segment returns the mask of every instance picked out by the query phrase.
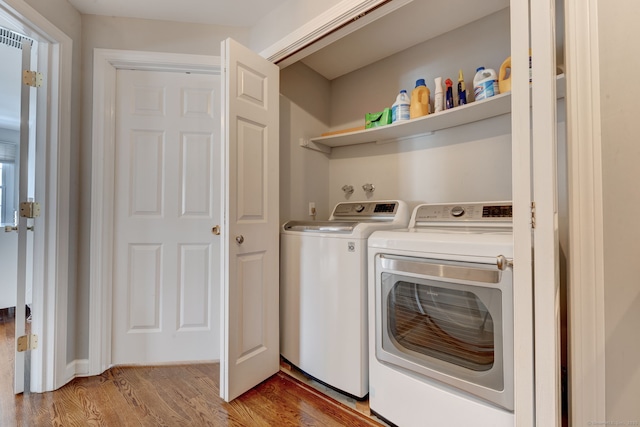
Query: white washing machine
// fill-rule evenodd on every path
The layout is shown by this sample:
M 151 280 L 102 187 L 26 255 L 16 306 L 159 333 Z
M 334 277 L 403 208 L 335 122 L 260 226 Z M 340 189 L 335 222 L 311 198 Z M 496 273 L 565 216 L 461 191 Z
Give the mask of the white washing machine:
M 283 225 L 281 237 L 280 320 L 280 331 L 281 353 L 284 358 L 304 372 L 323 383 L 359 399 L 368 394 L 367 295 L 367 237 L 376 230 L 407 227 L 410 211 L 403 201 L 368 201 L 338 203 L 328 221 L 289 221 Z
M 374 232 L 369 239 L 369 302 L 370 406 L 374 413 L 393 424 L 404 427 L 477 425 L 499 427 L 514 427 L 513 299 L 512 286 L 513 251 L 512 206 L 510 202 L 420 205 L 414 210 L 408 230 Z

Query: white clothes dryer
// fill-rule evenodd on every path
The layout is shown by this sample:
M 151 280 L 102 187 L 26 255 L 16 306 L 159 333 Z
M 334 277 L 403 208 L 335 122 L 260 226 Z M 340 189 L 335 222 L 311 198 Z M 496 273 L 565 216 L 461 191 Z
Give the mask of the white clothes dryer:
M 420 205 L 414 209 L 408 230 L 376 231 L 369 239 L 369 303 L 370 407 L 375 414 L 391 423 L 402 427 L 483 425 L 499 427 L 514 427 L 514 394 L 512 259 L 513 255 L 512 206 L 510 202 Z
M 283 225 L 281 236 L 280 327 L 281 356 L 307 374 L 321 382 L 361 400 L 368 393 L 367 296 L 367 238 L 376 230 L 407 227 L 410 211 L 403 201 L 368 201 L 363 202 L 344 202 L 336 205 L 328 221 L 289 221 Z

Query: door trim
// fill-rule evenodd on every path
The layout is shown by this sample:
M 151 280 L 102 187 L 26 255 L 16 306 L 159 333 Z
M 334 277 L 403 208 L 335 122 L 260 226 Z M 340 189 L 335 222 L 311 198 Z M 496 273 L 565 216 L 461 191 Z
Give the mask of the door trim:
M 60 387 L 71 379 L 67 374 L 67 309 L 68 303 L 70 211 L 70 159 L 71 121 L 72 59 L 73 40 L 22 0 L 0 0 L 0 10 L 3 14 L 2 22 L 39 42 L 38 66 L 48 77 L 47 82 L 38 93 L 36 124 L 38 145 L 48 147 L 36 153 L 36 197 L 44 208 L 41 216 L 36 219 L 34 241 L 33 311 L 32 332 L 40 336 L 39 347 L 31 353 L 31 391 L 36 392 L 50 391 Z
M 111 366 L 111 344 L 113 248 L 113 214 L 115 163 L 115 120 L 116 74 L 118 68 L 152 71 L 169 71 L 219 75 L 221 62 L 220 57 L 196 55 L 104 49 L 94 49 L 93 77 L 92 177 L 91 200 L 91 220 L 89 338 L 89 375 L 99 375 Z
M 353 32 L 363 27 L 369 23 L 403 6 L 413 0 L 343 0 L 323 13 L 312 19 L 307 23 L 260 52 L 261 56 L 281 67 L 294 63 L 316 51 Z

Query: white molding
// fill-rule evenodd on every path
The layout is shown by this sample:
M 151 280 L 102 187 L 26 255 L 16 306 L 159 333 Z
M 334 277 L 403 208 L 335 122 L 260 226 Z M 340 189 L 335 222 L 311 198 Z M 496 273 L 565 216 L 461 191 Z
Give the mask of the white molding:
M 93 74 L 92 179 L 91 222 L 89 351 L 88 370 L 89 375 L 99 375 L 111 366 L 111 347 L 113 240 L 113 213 L 115 166 L 115 112 L 116 76 L 118 68 L 160 71 L 175 71 L 208 74 L 220 74 L 220 58 L 211 56 L 133 51 L 102 49 L 94 49 Z
M 566 29 L 566 49 L 568 158 L 569 168 L 569 281 L 568 285 L 569 367 L 570 424 L 577 426 L 606 419 L 605 380 L 604 279 L 602 166 L 600 100 L 599 45 L 597 16 L 598 0 L 565 0 Z
M 89 364 L 88 359 L 76 359 L 66 365 L 65 371 L 67 376 L 71 378 L 89 376 L 88 365 Z
M 333 7 L 313 19 L 274 44 L 260 52 L 261 56 L 274 63 L 279 63 L 280 66 L 288 65 L 346 35 L 364 26 L 370 22 L 403 6 L 413 0 L 393 0 L 376 11 L 362 17 L 359 16 L 388 1 L 389 0 L 343 0 Z M 334 37 L 325 37 L 344 25 L 339 34 Z M 304 54 L 291 57 L 296 53 L 305 48 Z M 280 62 L 286 59 L 288 62 Z
M 69 171 L 70 167 L 69 160 L 71 132 L 71 109 L 72 41 L 69 37 L 22 0 L 0 0 L 0 10 L 6 15 L 3 20 L 19 31 L 33 38 L 43 45 L 39 50 L 39 67 L 44 67 L 48 80 L 38 94 L 37 131 L 37 143 L 39 147 L 47 147 L 37 152 L 36 167 L 39 172 L 36 176 L 36 196 L 43 207 L 43 214 L 35 223 L 36 230 L 34 238 L 34 265 L 43 267 L 34 271 L 32 332 L 40 335 L 39 348 L 32 352 L 31 381 L 31 391 L 38 392 L 49 391 L 61 386 L 70 379 L 66 374 L 67 330 L 67 306 L 69 250 L 68 232 L 69 228 L 69 198 L 70 194 Z
M 514 323 L 514 409 L 515 424 L 519 427 L 532 427 L 535 422 L 534 344 L 533 309 L 533 290 L 531 212 L 532 195 L 531 190 L 532 171 L 531 166 L 531 136 L 530 93 L 528 76 L 514 75 L 512 79 L 511 113 L 512 133 L 512 183 L 514 243 L 514 289 L 513 293 Z M 530 45 L 529 24 L 529 1 L 512 0 L 510 10 L 512 66 L 519 69 L 528 69 L 528 50 Z

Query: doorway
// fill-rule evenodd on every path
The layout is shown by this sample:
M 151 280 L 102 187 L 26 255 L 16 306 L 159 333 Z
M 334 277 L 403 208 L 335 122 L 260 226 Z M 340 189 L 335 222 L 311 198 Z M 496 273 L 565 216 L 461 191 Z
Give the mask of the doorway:
M 17 187 L 19 177 L 18 165 L 19 161 L 20 127 L 20 77 L 22 57 L 21 40 L 23 36 L 4 28 L 0 27 L 0 91 L 3 95 L 0 101 L 0 224 L 2 228 L 0 235 L 0 271 L 4 272 L 0 280 L 0 309 L 16 307 L 17 259 L 17 234 L 11 228 L 5 229 L 6 225 L 10 227 L 17 225 L 18 196 Z
M 91 261 L 89 371 L 89 375 L 98 375 L 112 365 L 112 330 L 114 307 L 114 256 L 115 239 L 114 216 L 116 168 L 116 128 L 115 117 L 102 114 L 103 111 L 116 111 L 117 74 L 119 69 L 150 71 L 220 75 L 220 58 L 207 56 L 96 49 L 94 53 L 94 95 L 93 130 L 92 196 L 91 223 L 97 225 L 92 227 L 91 240 Z
M 19 0 L 0 0 L 0 27 L 23 34 L 37 43 L 37 68 L 45 77 L 42 86 L 34 91 L 37 103 L 35 126 L 35 145 L 40 148 L 35 151 L 34 196 L 42 207 L 40 216 L 33 221 L 34 231 L 29 231 L 33 236 L 33 303 L 33 317 L 30 325 L 31 333 L 38 336 L 38 347 L 31 350 L 31 368 L 30 389 L 34 392 L 48 391 L 59 387 L 71 379 L 72 375 L 66 372 L 67 364 L 67 296 L 69 257 L 69 245 L 67 239 L 69 229 L 70 205 L 66 203 L 69 199 L 69 151 L 71 136 L 71 95 L 72 43 L 70 38 L 23 1 Z
M 15 326 L 15 335 L 19 337 L 31 337 L 30 329 L 32 302 L 32 296 L 34 227 L 32 219 L 19 219 L 18 212 L 20 202 L 35 199 L 35 154 L 36 142 L 35 133 L 37 97 L 31 87 L 23 84 L 22 77 L 24 69 L 35 70 L 33 64 L 37 64 L 37 42 L 22 34 L 0 27 L 0 89 L 3 95 L 0 105 L 0 224 L 2 228 L 0 235 L 0 271 L 4 272 L 0 280 L 0 309 L 9 309 L 5 314 L 13 319 Z M 20 354 L 15 354 L 15 371 L 11 373 L 14 378 L 14 393 L 30 392 L 30 350 Z M 10 351 L 15 353 L 18 341 L 14 340 L 10 345 Z

